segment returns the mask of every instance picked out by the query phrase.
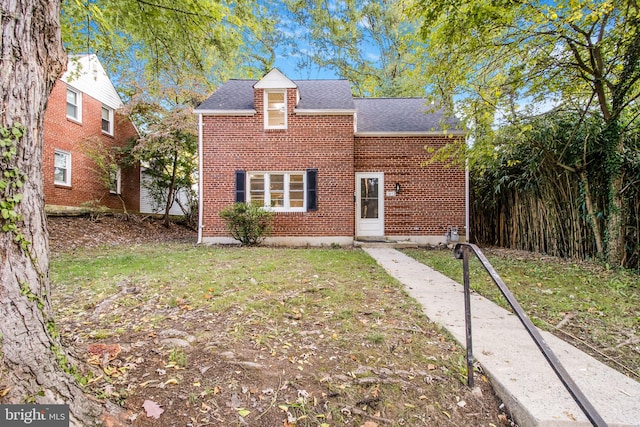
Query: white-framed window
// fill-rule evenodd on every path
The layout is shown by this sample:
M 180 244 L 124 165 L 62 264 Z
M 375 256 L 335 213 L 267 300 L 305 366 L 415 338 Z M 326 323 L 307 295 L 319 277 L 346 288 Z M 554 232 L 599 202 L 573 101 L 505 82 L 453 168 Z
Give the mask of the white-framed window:
M 121 167 L 115 164 L 111 164 L 109 171 L 110 193 L 113 194 L 121 194 Z
M 267 90 L 265 93 L 265 129 L 287 129 L 287 113 L 286 94 L 286 90 Z
M 71 153 L 59 150 L 54 150 L 54 183 L 58 185 L 71 186 Z
M 78 122 L 82 122 L 82 92 L 69 88 L 67 88 L 66 114 L 67 118 L 68 118 Z
M 248 198 L 250 203 L 269 208 L 275 211 L 305 211 L 306 204 L 305 195 L 305 172 L 249 172 L 247 185 L 248 187 Z
M 105 133 L 113 136 L 113 113 L 114 115 L 113 109 L 102 105 L 102 113 L 101 128 L 104 134 Z

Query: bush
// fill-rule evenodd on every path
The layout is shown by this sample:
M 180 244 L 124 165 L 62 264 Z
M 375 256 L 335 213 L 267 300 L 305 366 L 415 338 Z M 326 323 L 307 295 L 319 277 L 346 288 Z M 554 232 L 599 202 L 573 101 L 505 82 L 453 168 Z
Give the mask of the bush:
M 260 244 L 270 232 L 273 213 L 255 205 L 244 203 L 237 203 L 224 209 L 220 213 L 220 217 L 225 221 L 227 229 L 235 240 L 240 241 L 243 246 L 254 245 Z

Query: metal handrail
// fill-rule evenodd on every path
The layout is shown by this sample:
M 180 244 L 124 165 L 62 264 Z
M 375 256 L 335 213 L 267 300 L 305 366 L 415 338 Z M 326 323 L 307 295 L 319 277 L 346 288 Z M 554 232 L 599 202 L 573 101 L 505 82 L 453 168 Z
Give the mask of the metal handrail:
M 484 268 L 488 273 L 503 295 L 558 377 L 592 424 L 597 427 L 607 427 L 606 423 L 576 384 L 522 308 L 483 253 L 476 245 L 468 243 L 457 243 L 454 252 L 455 258 L 463 260 L 463 277 L 464 285 L 465 317 L 467 348 L 467 381 L 469 386 L 473 386 L 473 358 L 470 301 L 469 256 L 469 250 L 473 251 Z

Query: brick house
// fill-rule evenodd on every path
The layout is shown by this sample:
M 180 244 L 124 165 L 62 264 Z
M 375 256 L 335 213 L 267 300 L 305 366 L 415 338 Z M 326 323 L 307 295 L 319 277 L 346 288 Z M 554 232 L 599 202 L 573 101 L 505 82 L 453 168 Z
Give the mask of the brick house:
M 92 205 L 104 206 L 113 209 L 123 209 L 123 203 L 129 211 L 140 211 L 140 171 L 138 166 L 125 168 L 112 164 L 111 177 L 111 188 L 107 189 L 100 179 L 95 162 L 86 153 L 86 144 L 100 144 L 106 147 L 122 147 L 130 139 L 138 136 L 137 130 L 129 118 L 118 113 L 123 104 L 111 81 L 95 55 L 78 55 L 69 58 L 68 69 L 54 86 L 47 105 L 44 118 L 43 172 L 45 203 L 49 208 L 64 207 L 78 207 Z
M 229 80 L 193 111 L 199 116 L 200 148 L 200 214 L 199 243 L 237 243 L 230 237 L 219 215 L 220 210 L 238 201 L 257 203 L 275 211 L 272 233 L 265 243 L 289 245 L 348 245 L 359 239 L 411 241 L 420 244 L 435 244 L 447 241 L 447 232 L 459 230 L 464 237 L 467 223 L 467 183 L 465 170 L 436 163 L 425 166 L 420 165 L 432 155 L 426 147 L 438 148 L 453 141 L 464 143 L 465 133 L 457 129 L 455 120 L 445 120 L 441 111 L 431 112 L 423 98 L 390 98 L 354 99 L 347 80 L 290 80 L 275 68 L 260 80 Z

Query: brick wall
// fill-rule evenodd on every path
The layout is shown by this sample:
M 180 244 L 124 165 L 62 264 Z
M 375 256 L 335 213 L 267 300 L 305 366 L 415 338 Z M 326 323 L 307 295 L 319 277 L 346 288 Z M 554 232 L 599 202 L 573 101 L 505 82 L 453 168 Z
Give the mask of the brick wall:
M 436 149 L 456 140 L 444 136 L 424 137 L 354 137 L 353 116 L 329 115 L 296 115 L 293 111 L 295 104 L 295 89 L 288 89 L 288 128 L 284 130 L 264 130 L 264 90 L 255 90 L 254 103 L 257 114 L 250 116 L 203 116 L 203 224 L 202 239 L 229 237 L 219 216 L 219 211 L 235 202 L 235 171 L 290 172 L 318 168 L 318 211 L 306 212 L 276 213 L 272 237 L 288 237 L 355 236 L 355 208 L 354 197 L 356 172 L 384 172 L 384 194 L 395 190 L 395 184 L 400 183 L 401 192 L 394 196 L 385 196 L 385 236 L 435 236 L 443 238 L 449 226 L 457 226 L 463 236 L 465 223 L 465 171 L 458 167 L 447 167 L 440 163 L 422 167 L 421 163 L 430 157 L 425 144 Z
M 354 225 L 353 116 L 300 116 L 293 113 L 296 100 L 296 89 L 287 89 L 288 128 L 284 130 L 264 130 L 263 90 L 256 90 L 254 101 L 257 114 L 253 116 L 203 116 L 203 123 L 203 218 L 203 238 L 229 236 L 219 215 L 220 210 L 234 203 L 235 170 L 296 172 L 312 168 L 318 169 L 318 210 L 308 212 L 276 213 L 271 236 L 353 236 Z
M 94 162 L 82 152 L 82 143 L 88 138 L 97 137 L 107 147 L 121 146 L 138 133 L 129 119 L 116 113 L 114 119 L 114 136 L 108 136 L 101 131 L 101 103 L 85 93 L 82 94 L 82 124 L 66 118 L 66 83 L 58 79 L 49 99 L 44 120 L 44 131 L 43 174 L 45 203 L 49 205 L 70 206 L 79 206 L 96 200 L 99 205 L 115 209 L 122 209 L 122 202 L 118 196 L 109 193 L 98 180 Z M 140 204 L 140 175 L 139 166 L 122 169 L 121 182 L 121 195 L 128 210 L 138 211 Z M 54 153 L 56 149 L 71 153 L 71 187 L 54 184 Z
M 465 218 L 465 173 L 463 169 L 454 166 L 448 167 L 441 163 L 435 163 L 424 167 L 420 165 L 431 156 L 424 147 L 428 146 L 437 149 L 456 140 L 444 136 L 432 137 L 355 137 L 355 172 L 384 172 L 385 214 L 385 236 L 444 236 L 449 226 L 457 226 L 462 236 L 464 232 Z M 386 196 L 387 192 L 395 191 L 395 183 L 400 183 L 401 189 L 400 193 L 394 196 Z

